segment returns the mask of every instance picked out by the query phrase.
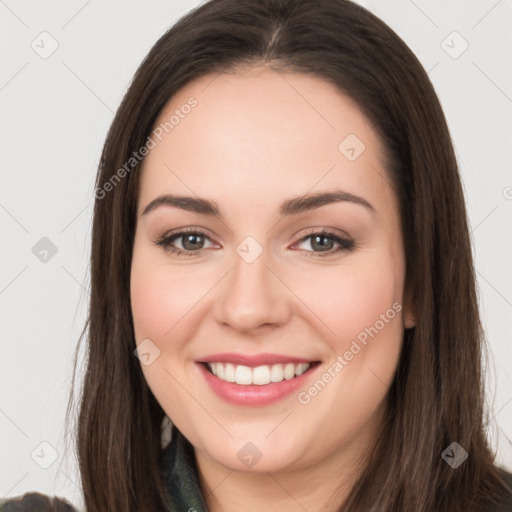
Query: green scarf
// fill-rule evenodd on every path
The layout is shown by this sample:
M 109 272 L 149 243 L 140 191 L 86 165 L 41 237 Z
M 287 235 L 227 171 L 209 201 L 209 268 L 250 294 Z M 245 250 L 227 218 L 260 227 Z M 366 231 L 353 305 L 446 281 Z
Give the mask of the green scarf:
M 209 512 L 203 498 L 199 483 L 194 450 L 191 444 L 175 426 L 173 426 L 171 441 L 164 450 L 162 457 L 162 466 L 164 481 L 168 494 L 168 512 Z

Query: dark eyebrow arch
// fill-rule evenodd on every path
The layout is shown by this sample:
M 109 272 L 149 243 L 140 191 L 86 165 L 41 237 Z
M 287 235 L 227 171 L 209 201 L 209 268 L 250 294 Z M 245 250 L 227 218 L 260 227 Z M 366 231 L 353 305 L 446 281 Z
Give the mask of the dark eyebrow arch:
M 365 199 L 359 196 L 340 190 L 335 191 L 309 194 L 288 199 L 281 204 L 279 208 L 280 217 L 294 215 L 307 211 L 318 208 L 324 205 L 339 202 L 348 202 L 363 206 L 372 213 L 376 213 L 374 207 Z M 190 212 L 212 216 L 223 219 L 221 211 L 216 202 L 202 198 L 169 194 L 165 194 L 157 197 L 148 204 L 140 215 L 145 215 L 158 208 L 164 206 L 176 207 Z

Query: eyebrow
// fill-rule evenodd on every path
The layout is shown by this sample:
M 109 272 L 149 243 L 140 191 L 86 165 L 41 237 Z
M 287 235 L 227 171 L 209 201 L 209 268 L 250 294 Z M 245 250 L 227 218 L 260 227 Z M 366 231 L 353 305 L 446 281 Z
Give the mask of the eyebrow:
M 293 215 L 318 208 L 325 205 L 340 202 L 347 202 L 359 205 L 364 207 L 372 213 L 376 213 L 375 208 L 365 199 L 359 196 L 340 190 L 335 190 L 328 192 L 307 194 L 285 200 L 279 207 L 279 213 L 281 217 Z M 219 207 L 216 202 L 202 198 L 169 194 L 165 194 L 157 197 L 148 204 L 140 215 L 145 215 L 163 206 L 179 208 L 190 212 L 212 216 L 223 219 L 223 216 Z

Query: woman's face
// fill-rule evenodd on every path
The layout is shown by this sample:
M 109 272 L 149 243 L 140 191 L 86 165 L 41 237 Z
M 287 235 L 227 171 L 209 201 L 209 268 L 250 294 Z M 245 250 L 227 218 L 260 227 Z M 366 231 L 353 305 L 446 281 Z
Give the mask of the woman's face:
M 265 68 L 252 68 L 232 74 L 208 75 L 189 83 L 172 98 L 156 122 L 142 170 L 131 276 L 131 305 L 142 370 L 153 393 L 170 419 L 196 448 L 196 457 L 234 470 L 275 471 L 304 468 L 350 454 L 357 455 L 375 439 L 399 356 L 404 326 L 411 326 L 409 308 L 403 305 L 405 264 L 397 202 L 383 160 L 382 146 L 374 129 L 351 100 L 325 81 L 310 75 L 284 73 Z M 152 203 L 167 194 L 176 197 L 174 201 Z M 167 247 L 154 242 L 167 238 Z

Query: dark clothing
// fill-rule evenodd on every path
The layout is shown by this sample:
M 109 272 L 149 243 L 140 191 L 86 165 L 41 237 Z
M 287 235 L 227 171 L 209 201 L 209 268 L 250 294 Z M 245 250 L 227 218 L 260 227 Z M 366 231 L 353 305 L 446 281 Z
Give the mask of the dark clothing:
M 18 497 L 9 499 L 0 503 L 0 512 L 77 512 L 77 509 L 61 498 L 51 497 L 35 492 L 30 492 Z
M 172 495 L 174 499 L 169 498 L 169 512 L 185 512 L 191 509 L 197 512 L 208 512 L 207 508 L 200 489 L 197 469 L 194 450 L 191 444 L 181 433 L 176 427 L 172 427 L 172 440 L 166 448 L 162 460 L 162 465 L 165 485 Z
M 188 511 L 201 512 L 208 512 L 200 488 L 194 451 L 192 446 L 184 436 L 173 426 L 172 441 L 164 450 L 162 457 L 162 472 L 166 488 L 168 492 L 168 507 L 167 512 L 184 512 Z M 28 493 L 16 498 L 12 498 L 0 503 L 0 512 L 79 512 L 63 499 L 49 497 L 36 493 Z M 491 510 L 485 509 L 485 512 L 512 512 L 512 491 L 507 496 L 500 505 Z M 502 471 L 503 477 L 512 490 L 512 473 Z

